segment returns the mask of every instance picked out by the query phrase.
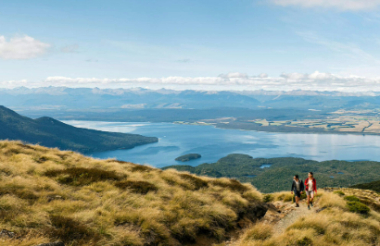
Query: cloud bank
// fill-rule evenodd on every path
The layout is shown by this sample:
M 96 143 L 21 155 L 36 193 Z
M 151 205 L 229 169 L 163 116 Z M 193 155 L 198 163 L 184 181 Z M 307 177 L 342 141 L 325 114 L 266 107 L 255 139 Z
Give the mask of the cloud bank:
M 51 86 L 61 87 L 62 86 L 76 88 L 80 87 L 93 88 L 134 88 L 139 87 L 153 89 L 159 89 L 164 88 L 168 89 L 183 90 L 189 89 L 196 90 L 247 90 L 288 91 L 299 90 L 322 91 L 357 92 L 380 92 L 380 77 L 376 78 L 370 78 L 354 76 L 341 76 L 328 73 L 315 72 L 310 74 L 294 73 L 286 73 L 282 74 L 278 77 L 270 77 L 266 74 L 261 74 L 253 77 L 243 73 L 232 73 L 224 74 L 214 77 L 175 77 L 153 78 L 141 77 L 143 78 L 85 78 L 53 77 L 49 77 L 41 81 L 29 81 L 25 80 L 15 81 L 4 81 L 0 83 L 0 88 L 13 88 L 23 86 L 31 88 Z
M 284 6 L 297 6 L 307 8 L 317 8 L 315 7 L 324 8 L 331 8 L 344 11 L 355 11 L 372 10 L 380 6 L 380 0 L 269 0 L 277 5 Z
M 21 60 L 34 58 L 44 54 L 49 49 L 51 45 L 37 40 L 29 36 L 26 35 L 21 37 L 14 37 L 7 40 L 4 36 L 0 36 L 0 59 L 11 60 Z

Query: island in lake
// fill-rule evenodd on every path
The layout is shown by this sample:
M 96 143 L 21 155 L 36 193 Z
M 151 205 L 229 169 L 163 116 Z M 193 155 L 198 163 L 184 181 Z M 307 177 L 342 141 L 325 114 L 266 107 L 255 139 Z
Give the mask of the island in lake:
M 180 156 L 175 159 L 177 161 L 185 162 L 201 158 L 201 155 L 200 154 L 192 153 L 190 154 L 188 154 Z

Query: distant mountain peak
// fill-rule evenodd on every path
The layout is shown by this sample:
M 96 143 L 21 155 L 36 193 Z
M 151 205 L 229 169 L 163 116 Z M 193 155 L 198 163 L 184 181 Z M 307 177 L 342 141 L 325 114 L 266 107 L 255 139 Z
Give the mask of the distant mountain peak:
M 19 114 L 12 110 L 2 105 L 0 105 L 0 119 L 2 115 L 3 116 L 5 116 L 6 115 L 16 117 L 23 117 L 19 115 Z
M 37 119 L 34 120 L 37 122 L 46 124 L 55 125 L 70 126 L 62 122 L 50 117 L 44 116 L 45 117 L 41 117 Z

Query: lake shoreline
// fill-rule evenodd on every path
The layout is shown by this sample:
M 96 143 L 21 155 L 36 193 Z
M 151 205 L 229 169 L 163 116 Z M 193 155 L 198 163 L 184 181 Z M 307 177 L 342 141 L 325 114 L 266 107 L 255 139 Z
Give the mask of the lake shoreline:
M 364 132 L 366 133 L 360 132 L 352 132 L 332 131 L 317 131 L 312 129 L 303 131 L 293 131 L 285 129 L 279 128 L 274 129 L 265 127 L 266 126 L 258 126 L 257 128 L 253 129 L 238 127 L 225 124 L 221 124 L 219 123 L 215 125 L 213 125 L 213 126 L 220 129 L 230 129 L 248 131 L 268 132 L 269 133 L 281 133 L 302 134 L 326 134 L 347 135 L 360 135 L 364 136 L 368 135 L 375 136 L 380 136 L 380 134 L 378 133 Z M 297 130 L 302 129 L 304 128 L 297 128 Z M 304 129 L 308 129 L 310 128 L 306 128 Z

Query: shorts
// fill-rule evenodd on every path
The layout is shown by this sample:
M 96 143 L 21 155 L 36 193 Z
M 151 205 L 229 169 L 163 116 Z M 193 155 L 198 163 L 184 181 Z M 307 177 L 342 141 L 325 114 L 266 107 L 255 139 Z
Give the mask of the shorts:
M 301 191 L 295 191 L 294 194 L 295 196 L 300 198 L 301 196 Z
M 314 191 L 306 191 L 306 195 L 311 197 L 312 199 L 314 196 Z

